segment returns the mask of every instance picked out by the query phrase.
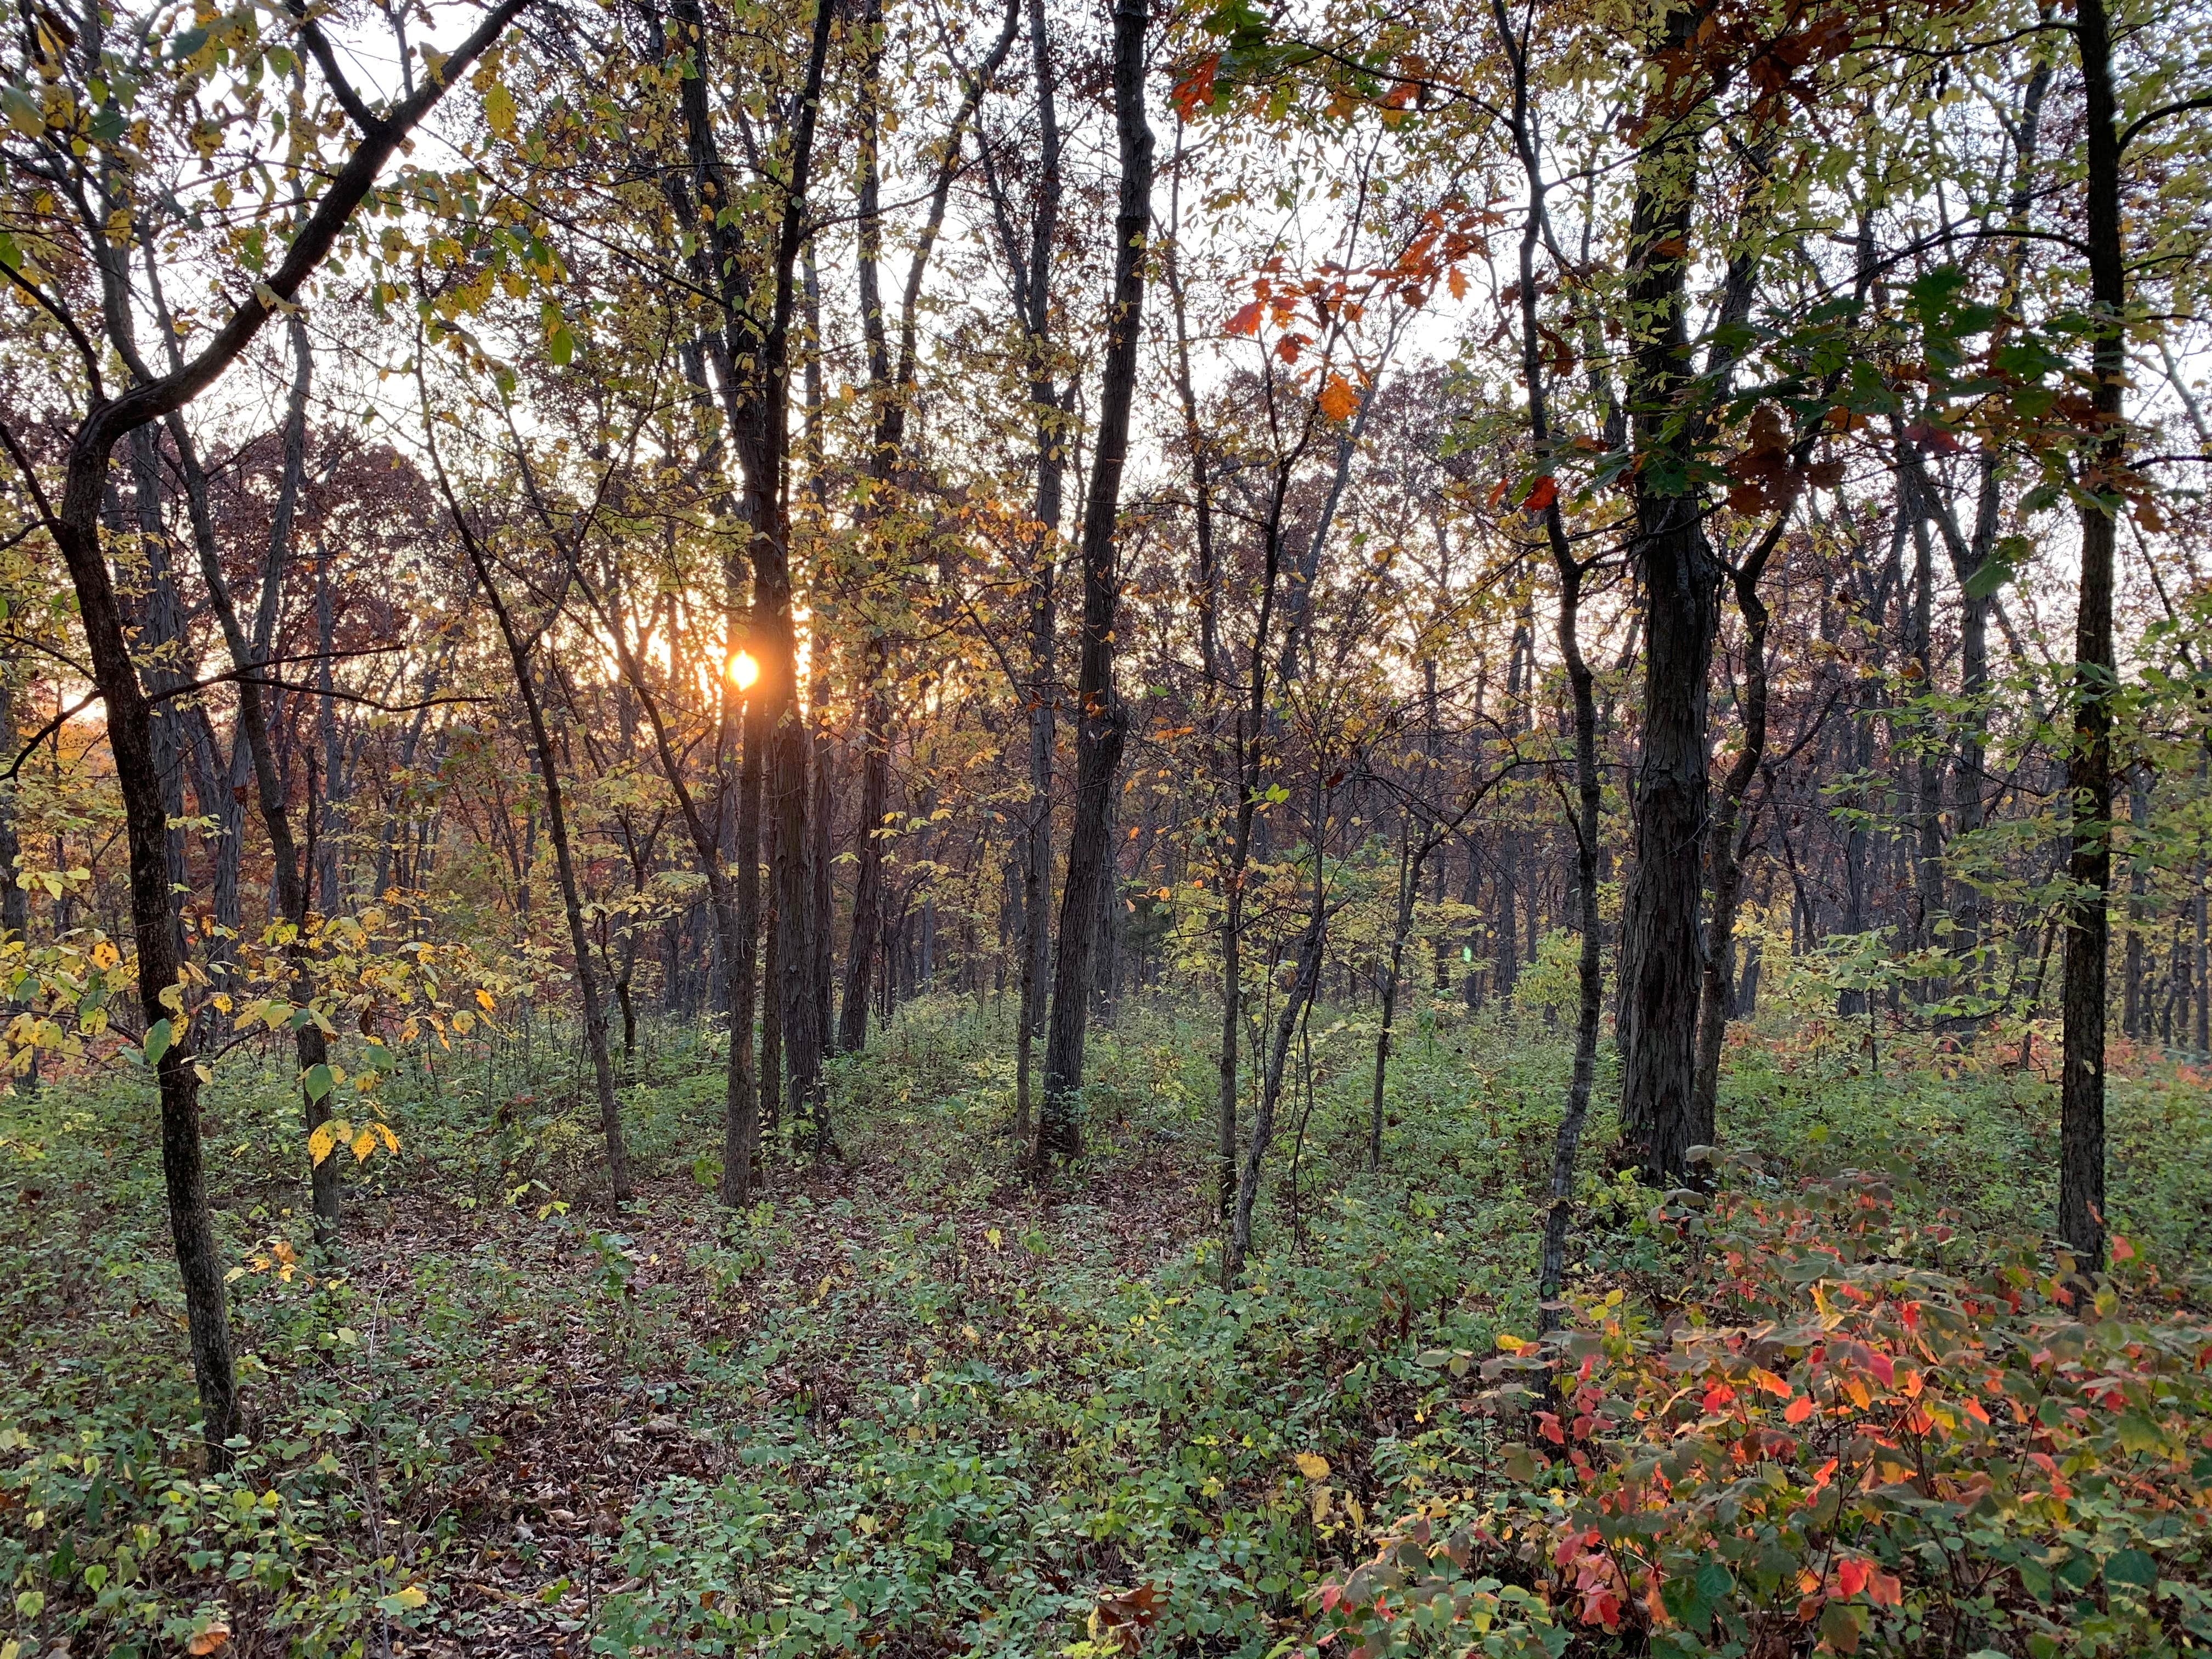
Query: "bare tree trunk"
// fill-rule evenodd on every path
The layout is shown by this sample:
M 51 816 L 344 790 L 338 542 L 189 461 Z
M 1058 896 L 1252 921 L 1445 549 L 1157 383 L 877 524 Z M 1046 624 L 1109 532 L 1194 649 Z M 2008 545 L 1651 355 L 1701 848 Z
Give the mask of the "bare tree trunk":
M 167 426 L 178 454 L 203 581 L 222 630 L 234 674 L 239 732 L 249 757 L 263 825 L 270 842 L 272 870 L 271 921 L 281 919 L 294 930 L 283 948 L 292 975 L 292 994 L 304 1004 L 313 994 L 305 932 L 310 903 L 309 879 L 291 829 L 286 789 L 276 755 L 258 669 L 270 659 L 283 579 L 292 552 L 293 526 L 304 484 L 307 404 L 312 381 L 313 356 L 305 325 L 295 314 L 287 326 L 295 368 L 284 422 L 279 485 L 262 573 L 253 635 L 247 636 L 228 588 L 209 502 L 206 476 L 188 429 L 179 415 L 171 415 Z M 327 1036 L 312 1018 L 299 1024 L 294 1036 L 305 1120 L 310 1139 L 331 1116 L 329 1091 L 317 1093 L 309 1082 L 328 1061 Z M 341 1216 L 340 1165 L 333 1155 L 310 1163 L 312 1206 L 318 1240 L 327 1248 L 337 1241 Z M 160 310 L 173 362 L 181 360 L 180 345 L 164 307 Z M 160 285 L 155 276 L 151 284 L 160 307 Z
M 428 453 L 451 518 L 477 578 L 494 611 L 528 724 L 532 756 L 540 779 L 574 960 L 587 1056 L 592 1067 L 608 1166 L 611 1205 L 617 1207 L 631 1200 L 633 1191 L 607 1036 L 605 1008 L 600 998 L 583 909 L 583 896 L 568 833 L 564 798 L 532 660 L 536 640 L 523 635 L 493 578 L 489 557 L 459 505 L 433 443 Z
M 1078 730 L 1074 809 L 1061 905 L 1038 1144 L 1038 1158 L 1079 1157 L 1083 1145 L 1076 1096 L 1082 1085 L 1092 954 L 1100 897 L 1112 854 L 1107 841 L 1111 793 L 1126 735 L 1126 715 L 1113 687 L 1113 634 L 1118 597 L 1115 532 L 1140 345 L 1145 247 L 1150 224 L 1153 140 L 1145 114 L 1145 38 L 1148 13 L 1143 0 L 1115 0 L 1113 82 L 1122 177 L 1116 218 L 1112 308 L 1102 383 L 1101 410 L 1081 545 L 1085 597 L 1077 695 Z
M 1699 924 L 1708 788 L 1707 684 L 1717 618 L 1717 567 L 1704 531 L 1701 496 L 1692 485 L 1670 482 L 1684 471 L 1691 446 L 1683 404 L 1691 392 L 1685 285 L 1701 132 L 1670 91 L 1639 153 L 1628 246 L 1630 312 L 1636 320 L 1628 404 L 1635 412 L 1634 545 L 1644 599 L 1644 713 L 1634 798 L 1636 861 L 1625 904 L 1620 969 L 1623 1136 L 1647 1182 L 1666 1185 L 1680 1178 L 1692 1134 L 1697 1000 L 1702 944 Z M 1702 4 L 1668 9 L 1660 52 L 1681 52 L 1707 13 Z
M 2130 771 L 2129 789 L 2133 843 L 2130 850 L 2130 896 L 2124 985 L 2124 1032 L 2132 1040 L 2147 1036 L 2144 931 L 2148 922 L 2148 858 L 2146 842 L 2149 822 L 2149 770 L 2148 763 L 2139 763 Z
M 1327 937 L 1327 912 L 1320 889 L 1320 855 L 1316 848 L 1316 878 L 1312 912 L 1299 940 L 1294 981 L 1278 1017 L 1273 1042 L 1262 1074 L 1261 1092 L 1237 1187 L 1231 1228 L 1224 1259 L 1224 1285 L 1234 1285 L 1249 1253 L 1257 1190 L 1267 1151 L 1271 1144 L 1291 1042 L 1318 982 Z
M 2117 480 L 2125 462 L 2124 317 L 2127 299 L 2121 206 L 2121 158 L 2112 71 L 2110 27 L 2103 0 L 2078 0 L 2075 34 L 2083 74 L 2086 125 L 2085 236 L 2096 328 L 2092 337 L 2093 402 L 2101 428 L 2092 474 L 2081 497 L 2081 583 L 2075 644 L 2074 741 L 2068 757 L 2071 885 L 2063 972 L 2061 1159 L 2057 1226 L 2059 1237 L 2097 1268 L 2105 1256 L 2105 1037 L 2111 867 L 2112 730 L 2116 677 L 2112 614 Z

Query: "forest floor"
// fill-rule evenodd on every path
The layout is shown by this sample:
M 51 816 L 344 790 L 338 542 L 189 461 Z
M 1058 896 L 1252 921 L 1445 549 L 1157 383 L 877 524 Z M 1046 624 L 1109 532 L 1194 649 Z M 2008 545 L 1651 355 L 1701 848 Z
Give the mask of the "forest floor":
M 1382 1170 L 1363 1168 L 1367 1029 L 1358 1018 L 1317 1019 L 1246 1282 L 1222 1291 L 1210 1211 L 1211 1063 L 1197 1030 L 1165 1008 L 1133 1009 L 1094 1040 L 1087 1161 L 1040 1192 L 1014 1160 L 1004 1027 L 971 1003 L 919 1003 L 836 1079 L 840 1160 L 780 1158 L 762 1203 L 734 1217 L 713 1201 L 720 1067 L 710 1037 L 656 1031 L 624 1100 L 641 1191 L 619 1217 L 597 1204 L 572 1054 L 546 1036 L 434 1078 L 392 1104 L 404 1151 L 353 1172 L 343 1255 L 319 1260 L 301 1220 L 291 1099 L 273 1073 L 219 1082 L 208 1130 L 249 1416 L 249 1449 L 224 1475 L 201 1468 L 149 1104 L 127 1078 L 52 1086 L 0 1103 L 0 1271 L 19 1287 L 0 1326 L 0 1552 L 14 1594 L 12 1653 L 477 1655 L 1113 1653 L 1144 1631 L 1165 1651 L 1263 1655 L 1309 1626 L 1313 1591 L 1361 1557 L 1375 1528 L 1424 1497 L 1470 1492 L 1498 1431 L 1441 1360 L 1530 1328 L 1534 1225 L 1566 1056 L 1550 1032 L 1423 1010 L 1395 1073 Z M 1885 1164 L 1920 1179 L 1909 1202 L 1995 1237 L 2045 1209 L 2053 1091 L 2038 1073 L 1915 1054 L 1901 1034 L 1881 1074 L 1844 1035 L 1790 1018 L 1732 1050 L 1723 1127 L 1788 1166 Z M 2113 1218 L 2149 1251 L 2200 1267 L 2212 1253 L 2212 1082 L 2185 1065 L 2124 1053 L 2113 1109 Z M 1604 1169 L 1611 1125 L 1592 1124 L 1577 1245 L 1579 1291 L 1664 1304 L 1674 1266 L 1642 1194 Z

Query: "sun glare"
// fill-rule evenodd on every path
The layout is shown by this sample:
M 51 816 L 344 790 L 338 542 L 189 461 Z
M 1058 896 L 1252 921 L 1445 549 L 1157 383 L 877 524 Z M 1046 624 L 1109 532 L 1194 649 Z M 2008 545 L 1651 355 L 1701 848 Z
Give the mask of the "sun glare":
M 750 653 L 739 649 L 730 657 L 727 665 L 727 672 L 732 684 L 741 691 L 750 688 L 757 680 L 759 673 L 758 665 Z

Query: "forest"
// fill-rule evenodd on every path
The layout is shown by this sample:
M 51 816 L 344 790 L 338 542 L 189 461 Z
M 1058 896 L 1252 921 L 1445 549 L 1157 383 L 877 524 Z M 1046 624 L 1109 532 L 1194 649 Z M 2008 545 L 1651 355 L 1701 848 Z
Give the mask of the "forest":
M 0 51 L 0 1657 L 856 1655 L 2123 1659 L 2212 1651 L 2212 6 L 2133 0 L 15 0 Z

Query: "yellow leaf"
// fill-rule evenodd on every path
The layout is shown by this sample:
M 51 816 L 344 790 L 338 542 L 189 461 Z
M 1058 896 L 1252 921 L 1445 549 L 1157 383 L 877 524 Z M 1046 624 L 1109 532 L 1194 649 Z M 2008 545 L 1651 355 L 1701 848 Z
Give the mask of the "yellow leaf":
M 370 1127 L 363 1127 L 354 1137 L 350 1144 L 350 1149 L 358 1162 L 364 1163 L 376 1145 L 376 1138 Z
M 94 966 L 103 970 L 114 967 L 120 960 L 119 953 L 112 944 L 104 939 L 95 944 L 91 951 L 91 959 Z
M 411 1609 L 423 1606 L 428 1599 L 428 1592 L 420 1586 L 410 1584 L 395 1593 L 392 1599 L 404 1607 Z
M 1329 1513 L 1331 1499 L 1331 1489 L 1326 1483 L 1316 1486 L 1311 1492 L 1310 1505 L 1312 1521 L 1316 1526 L 1325 1522 Z
M 516 118 L 514 100 L 510 91 L 501 83 L 495 82 L 484 92 L 483 106 L 487 124 L 495 134 L 503 138 L 513 131 Z
M 399 1149 L 399 1144 L 394 1132 L 386 1124 L 380 1121 L 371 1127 L 383 1141 L 388 1152 L 396 1154 Z
M 488 1014 L 495 1012 L 496 1007 L 495 996 L 487 989 L 479 987 L 474 993 L 476 1000 L 483 1011 Z
M 1002 1231 L 995 1226 L 987 1230 L 986 1239 L 990 1248 L 995 1251 L 1000 1249 L 1002 1243 Z
M 318 1166 L 329 1157 L 336 1143 L 337 1126 L 333 1122 L 327 1121 L 314 1129 L 311 1134 L 308 1147 L 312 1163 Z
M 1327 1459 L 1320 1455 L 1310 1452 L 1301 1452 L 1295 1455 L 1294 1461 L 1300 1473 L 1310 1480 L 1317 1482 L 1326 1480 L 1330 1475 L 1331 1467 Z

